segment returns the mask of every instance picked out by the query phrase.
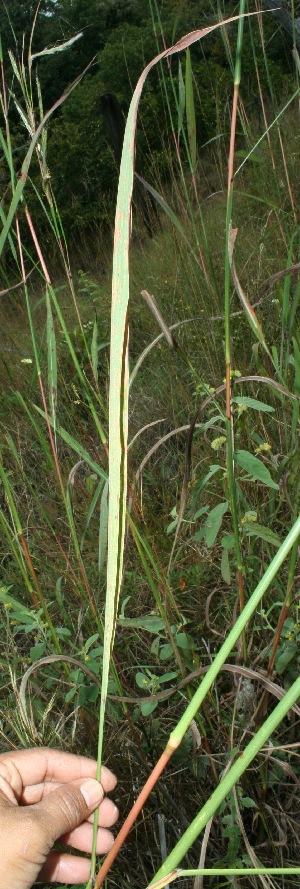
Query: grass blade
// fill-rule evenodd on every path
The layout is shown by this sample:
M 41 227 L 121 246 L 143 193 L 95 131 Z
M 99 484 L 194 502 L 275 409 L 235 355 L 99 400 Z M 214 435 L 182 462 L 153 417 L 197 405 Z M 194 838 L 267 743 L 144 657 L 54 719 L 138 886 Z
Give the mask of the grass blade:
M 50 405 L 50 415 L 52 420 L 54 435 L 55 446 L 56 444 L 56 420 L 57 398 L 57 362 L 56 341 L 54 323 L 49 294 L 47 286 L 46 291 L 47 323 L 47 339 L 48 361 L 48 382 Z

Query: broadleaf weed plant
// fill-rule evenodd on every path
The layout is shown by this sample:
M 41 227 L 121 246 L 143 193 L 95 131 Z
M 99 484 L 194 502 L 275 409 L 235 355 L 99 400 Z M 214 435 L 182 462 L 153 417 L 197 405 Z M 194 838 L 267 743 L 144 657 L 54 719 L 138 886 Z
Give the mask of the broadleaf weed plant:
M 300 339 L 299 326 L 299 228 L 284 138 L 284 120 L 292 120 L 298 88 L 281 108 L 276 106 L 263 35 L 263 18 L 240 1 L 239 15 L 189 34 L 161 53 L 145 69 L 134 91 L 125 131 L 115 222 L 108 391 L 106 292 L 90 273 L 80 272 L 76 284 L 47 164 L 46 125 L 77 83 L 44 114 L 39 82 L 34 79 L 33 28 L 27 61 L 10 60 L 19 91 L 14 103 L 30 140 L 20 172 L 15 166 L 5 74 L 2 63 L 3 159 L 11 185 L 2 203 L 0 245 L 6 285 L 15 275 L 24 295 L 18 304 L 26 321 L 21 357 L 9 371 L 10 387 L 2 396 L 0 475 L 3 501 L 0 518 L 3 534 L 1 604 L 6 642 L 1 656 L 6 694 L 0 730 L 6 743 L 72 745 L 72 749 L 98 749 L 98 775 L 106 742 L 105 730 L 127 740 L 131 770 L 135 753 L 142 772 L 158 759 L 136 800 L 98 874 L 94 840 L 89 886 L 111 885 L 109 871 L 130 830 L 151 793 L 169 813 L 173 806 L 164 772 L 171 758 L 186 778 L 180 801 L 182 819 L 168 835 L 168 853 L 157 850 L 154 829 L 152 862 L 129 878 L 132 884 L 162 887 L 181 879 L 184 885 L 233 885 L 243 875 L 251 886 L 293 886 L 300 871 L 292 823 L 279 800 L 275 818 L 278 837 L 287 817 L 291 838 L 285 864 L 272 837 L 271 808 L 279 779 L 287 796 L 286 773 L 298 787 L 297 765 L 290 763 L 299 746 L 296 719 L 299 715 L 298 600 Z M 178 167 L 173 166 L 170 193 L 161 196 L 159 183 L 142 182 L 165 214 L 162 231 L 143 253 L 143 264 L 133 243 L 130 279 L 131 206 L 138 104 L 148 74 L 158 63 L 165 97 L 171 88 L 178 120 L 167 102 Z M 195 113 L 197 82 L 193 72 L 193 49 L 219 29 L 225 34 L 234 81 L 226 161 L 228 186 L 214 215 L 203 199 Z M 268 124 L 263 100 L 263 133 L 253 135 L 240 92 L 244 27 L 253 33 L 259 22 L 273 120 Z M 44 212 L 47 235 L 37 232 L 32 209 L 37 193 L 29 178 L 35 152 L 42 185 L 38 198 Z M 149 345 L 135 335 L 142 311 L 155 336 Z M 62 279 L 57 283 L 46 258 L 50 235 Z M 167 287 L 174 270 L 183 280 L 174 291 L 171 314 Z M 156 33 L 164 36 L 157 2 L 149 3 Z M 256 200 L 260 212 L 252 240 L 247 234 Z M 283 169 L 291 210 L 280 206 Z M 129 294 L 136 283 L 148 302 L 136 305 Z M 153 437 L 166 407 L 169 430 Z M 130 377 L 129 328 L 133 330 L 134 368 Z M 95 732 L 95 706 L 101 688 L 99 734 Z M 180 781 L 168 772 L 176 798 Z M 222 215 L 220 244 L 216 244 L 215 230 Z M 188 318 L 177 317 L 186 302 Z M 179 76 L 171 66 L 180 57 Z M 191 868 L 179 867 L 185 855 Z M 271 197 L 263 179 L 273 183 Z M 276 240 L 276 256 L 267 255 Z M 239 138 L 247 148 L 235 150 Z M 151 407 L 143 423 L 144 405 Z M 205 831 L 201 848 L 196 840 Z

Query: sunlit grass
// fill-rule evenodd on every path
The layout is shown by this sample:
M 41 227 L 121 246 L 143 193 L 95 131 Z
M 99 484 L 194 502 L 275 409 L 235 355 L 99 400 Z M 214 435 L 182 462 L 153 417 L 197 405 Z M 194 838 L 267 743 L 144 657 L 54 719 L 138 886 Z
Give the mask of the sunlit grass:
M 17 298 L 4 320 L 8 352 L 4 352 L 1 429 L 2 529 L 2 583 L 3 649 L 0 662 L 4 669 L 3 744 L 54 744 L 87 750 L 95 755 L 98 727 L 95 709 L 102 672 L 99 760 L 123 741 L 131 771 L 149 774 L 153 745 L 159 764 L 140 800 L 142 804 L 173 751 L 179 758 L 182 735 L 184 768 L 191 769 L 187 813 L 192 829 L 179 825 L 186 842 L 169 841 L 170 856 L 157 878 L 176 868 L 209 818 L 214 816 L 222 852 L 213 847 L 209 862 L 233 867 L 226 818 L 234 825 L 238 860 L 249 866 L 237 812 L 229 794 L 226 808 L 215 814 L 234 784 L 250 796 L 252 808 L 264 810 L 266 836 L 269 830 L 264 801 L 274 791 L 274 772 L 264 759 L 256 796 L 246 769 L 270 736 L 282 746 L 290 724 L 284 718 L 299 694 L 296 678 L 299 632 L 295 586 L 299 520 L 298 437 L 300 385 L 299 282 L 299 234 L 292 195 L 297 189 L 295 102 L 284 113 L 273 106 L 269 140 L 253 127 L 244 148 L 234 152 L 235 125 L 233 120 L 229 180 L 236 171 L 228 203 L 226 189 L 227 143 L 222 136 L 217 171 L 212 147 L 196 155 L 193 108 L 193 55 L 187 55 L 186 90 L 186 139 L 160 203 L 161 225 L 149 242 L 135 218 L 131 235 L 130 211 L 134 164 L 133 140 L 139 91 L 135 94 L 127 125 L 120 180 L 113 264 L 113 307 L 109 320 L 109 274 L 99 275 L 91 259 L 89 272 L 72 268 L 51 185 L 41 194 L 47 223 L 61 269 L 58 281 L 28 207 L 23 215 L 27 173 L 34 150 L 43 151 L 42 171 L 46 164 L 46 142 L 38 146 L 45 122 L 38 122 L 23 164 L 24 177 L 20 185 L 10 149 L 9 118 L 5 120 L 11 193 L 3 211 L 2 246 L 9 258 L 11 278 L 21 283 Z M 220 669 L 231 652 L 232 669 L 254 669 L 249 683 L 259 683 L 250 708 L 239 704 L 237 687 L 225 683 Z M 234 247 L 234 270 L 226 239 L 226 217 L 238 230 Z M 274 671 L 276 682 L 289 693 L 271 714 Z M 32 665 L 26 693 L 26 714 L 19 696 L 22 674 Z M 239 757 L 223 778 L 223 766 L 248 748 L 244 768 Z M 155 870 L 153 863 L 135 877 L 146 885 Z M 142 299 L 142 289 L 154 296 L 156 312 Z M 23 70 L 20 79 L 25 105 L 29 95 Z M 130 389 L 127 379 L 146 349 Z M 18 206 L 27 232 L 22 242 Z M 265 873 L 276 847 L 268 846 Z M 161 778 L 163 805 L 169 785 Z M 242 33 L 240 24 L 237 60 L 242 53 Z M 127 468 L 127 423 L 131 445 Z M 235 69 L 237 111 L 239 69 Z M 288 865 L 295 855 L 291 838 Z M 177 105 L 183 127 L 184 106 Z M 27 263 L 34 276 L 26 280 Z M 188 43 L 180 43 L 181 59 Z M 260 676 L 271 684 L 259 686 Z M 225 269 L 226 305 L 223 299 Z

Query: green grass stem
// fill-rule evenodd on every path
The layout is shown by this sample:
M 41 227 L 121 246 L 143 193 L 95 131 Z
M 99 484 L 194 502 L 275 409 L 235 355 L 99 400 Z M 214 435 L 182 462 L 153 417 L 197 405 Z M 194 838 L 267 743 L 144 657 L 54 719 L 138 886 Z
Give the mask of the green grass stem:
M 215 813 L 224 799 L 243 774 L 263 746 L 287 714 L 300 695 L 300 676 L 294 683 L 240 755 L 210 797 L 194 820 L 187 829 L 149 885 L 153 887 L 158 880 L 174 870 L 179 864 L 209 820 Z
M 223 876 L 227 878 L 236 876 L 240 877 L 253 876 L 284 876 L 300 875 L 300 867 L 280 868 L 265 868 L 261 867 L 255 868 L 230 868 L 217 868 L 185 869 L 177 868 L 166 876 L 154 883 L 148 884 L 154 889 L 164 889 L 168 884 L 181 879 L 198 876 L 205 877 L 214 877 Z

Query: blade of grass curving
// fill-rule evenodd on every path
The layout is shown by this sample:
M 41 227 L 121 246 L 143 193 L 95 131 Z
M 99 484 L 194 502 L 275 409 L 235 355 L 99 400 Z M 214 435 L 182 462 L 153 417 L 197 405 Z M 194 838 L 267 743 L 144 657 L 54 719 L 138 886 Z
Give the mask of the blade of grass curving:
M 99 476 L 106 481 L 107 479 L 107 475 L 100 465 L 94 461 L 80 443 L 72 436 L 57 422 L 56 425 L 56 432 L 61 438 L 80 458 L 84 460 L 91 469 Z M 45 411 L 37 405 L 32 405 L 36 411 L 42 416 L 44 420 L 47 420 L 47 416 Z M 53 426 L 53 421 L 49 417 L 50 425 Z
M 112 700 L 135 704 L 151 701 L 162 701 L 167 700 L 189 684 L 198 677 L 208 672 L 211 666 L 207 666 L 198 668 L 191 673 L 185 676 L 176 686 L 170 687 L 166 690 L 145 696 L 127 696 L 120 698 L 119 696 L 110 694 L 109 696 Z M 265 691 L 280 700 L 284 697 L 285 689 L 278 685 L 261 674 L 249 668 L 244 667 L 234 664 L 226 663 L 220 668 L 220 672 L 228 672 L 238 677 L 244 677 L 259 683 Z M 117 625 L 130 628 L 132 627 L 146 629 L 146 618 L 137 619 L 123 618 L 119 617 Z M 300 717 L 300 707 L 295 702 L 290 710 Z M 163 628 L 163 621 L 159 619 L 162 630 Z M 153 621 L 153 615 L 151 615 L 149 620 Z
M 178 139 L 176 134 L 166 81 L 164 67 L 160 63 L 160 70 L 165 99 L 170 121 L 182 183 L 184 191 L 185 199 L 199 256 L 201 267 L 207 284 L 210 286 L 210 283 L 206 266 L 206 260 L 202 248 L 197 224 L 186 178 L 184 167 L 181 158 Z M 195 201 L 197 208 L 197 214 L 200 220 L 201 228 L 213 282 L 219 299 L 220 300 L 219 290 L 208 242 L 207 232 L 200 202 L 198 198 L 196 180 L 194 173 L 194 168 L 190 151 L 189 139 L 185 132 L 185 128 L 182 124 L 181 130 L 182 138 L 191 175 Z M 166 45 L 160 12 L 158 6 L 157 0 L 154 0 L 152 9 L 152 0 L 149 0 L 154 32 L 156 36 L 156 21 L 157 21 L 164 47 Z M 179 99 L 170 63 L 168 63 L 168 76 L 171 86 L 177 112 L 178 121 L 180 118 L 180 108 Z M 189 113 L 189 121 L 192 117 Z M 220 27 L 219 22 L 216 27 Z
M 286 103 L 281 109 L 268 127 L 266 128 L 261 136 L 245 157 L 237 168 L 234 173 L 234 177 L 235 179 L 251 156 L 253 154 L 269 132 L 275 125 L 279 119 L 285 112 L 292 103 L 298 96 L 300 91 L 300 87 L 298 87 Z
M 175 338 L 171 332 L 169 327 L 166 323 L 157 305 L 155 297 L 146 290 L 142 290 L 141 295 L 145 301 L 162 331 L 170 347 L 176 351 L 180 348 Z
M 102 681 L 99 726 L 97 774 L 100 778 L 104 727 L 104 722 L 108 685 L 110 660 L 114 639 L 121 582 L 125 529 L 127 474 L 128 379 L 128 314 L 129 292 L 129 251 L 132 195 L 134 171 L 135 137 L 139 100 L 148 74 L 157 63 L 171 55 L 176 54 L 221 26 L 219 22 L 206 28 L 193 31 L 179 40 L 175 45 L 159 54 L 146 66 L 139 79 L 131 101 L 125 129 L 120 171 L 115 222 L 112 288 L 109 409 L 109 499 L 107 583 Z M 92 885 L 95 869 L 98 817 L 96 812 L 94 819 L 93 844 L 91 862 L 91 875 L 88 887 Z M 237 17 L 230 17 L 223 25 Z
M 255 335 L 272 361 L 272 357 L 266 342 L 263 330 L 255 312 L 250 303 L 241 285 L 236 271 L 234 259 L 234 249 L 238 228 L 233 228 L 230 222 L 229 233 L 229 240 L 228 247 L 231 272 L 235 288 L 245 312 L 249 324 Z
M 165 334 L 161 333 L 144 349 L 139 358 L 130 376 L 129 386 L 130 388 L 142 364 L 145 359 L 149 354 L 154 347 L 163 339 L 164 335 Z M 202 320 L 202 316 L 196 316 L 196 317 L 185 319 L 174 324 L 169 326 L 169 330 L 172 331 L 183 325 L 190 323 L 195 321 Z
M 167 418 L 161 418 L 159 419 L 146 424 L 138 430 L 131 440 L 128 445 L 128 451 L 132 448 L 137 439 L 146 431 L 150 428 L 151 428 L 164 422 L 166 422 Z
M 186 243 L 192 255 L 199 267 L 201 267 L 201 263 L 185 233 L 184 229 L 175 213 L 165 200 L 161 194 L 142 177 L 139 174 L 135 173 L 135 177 L 152 196 L 163 210 Z

